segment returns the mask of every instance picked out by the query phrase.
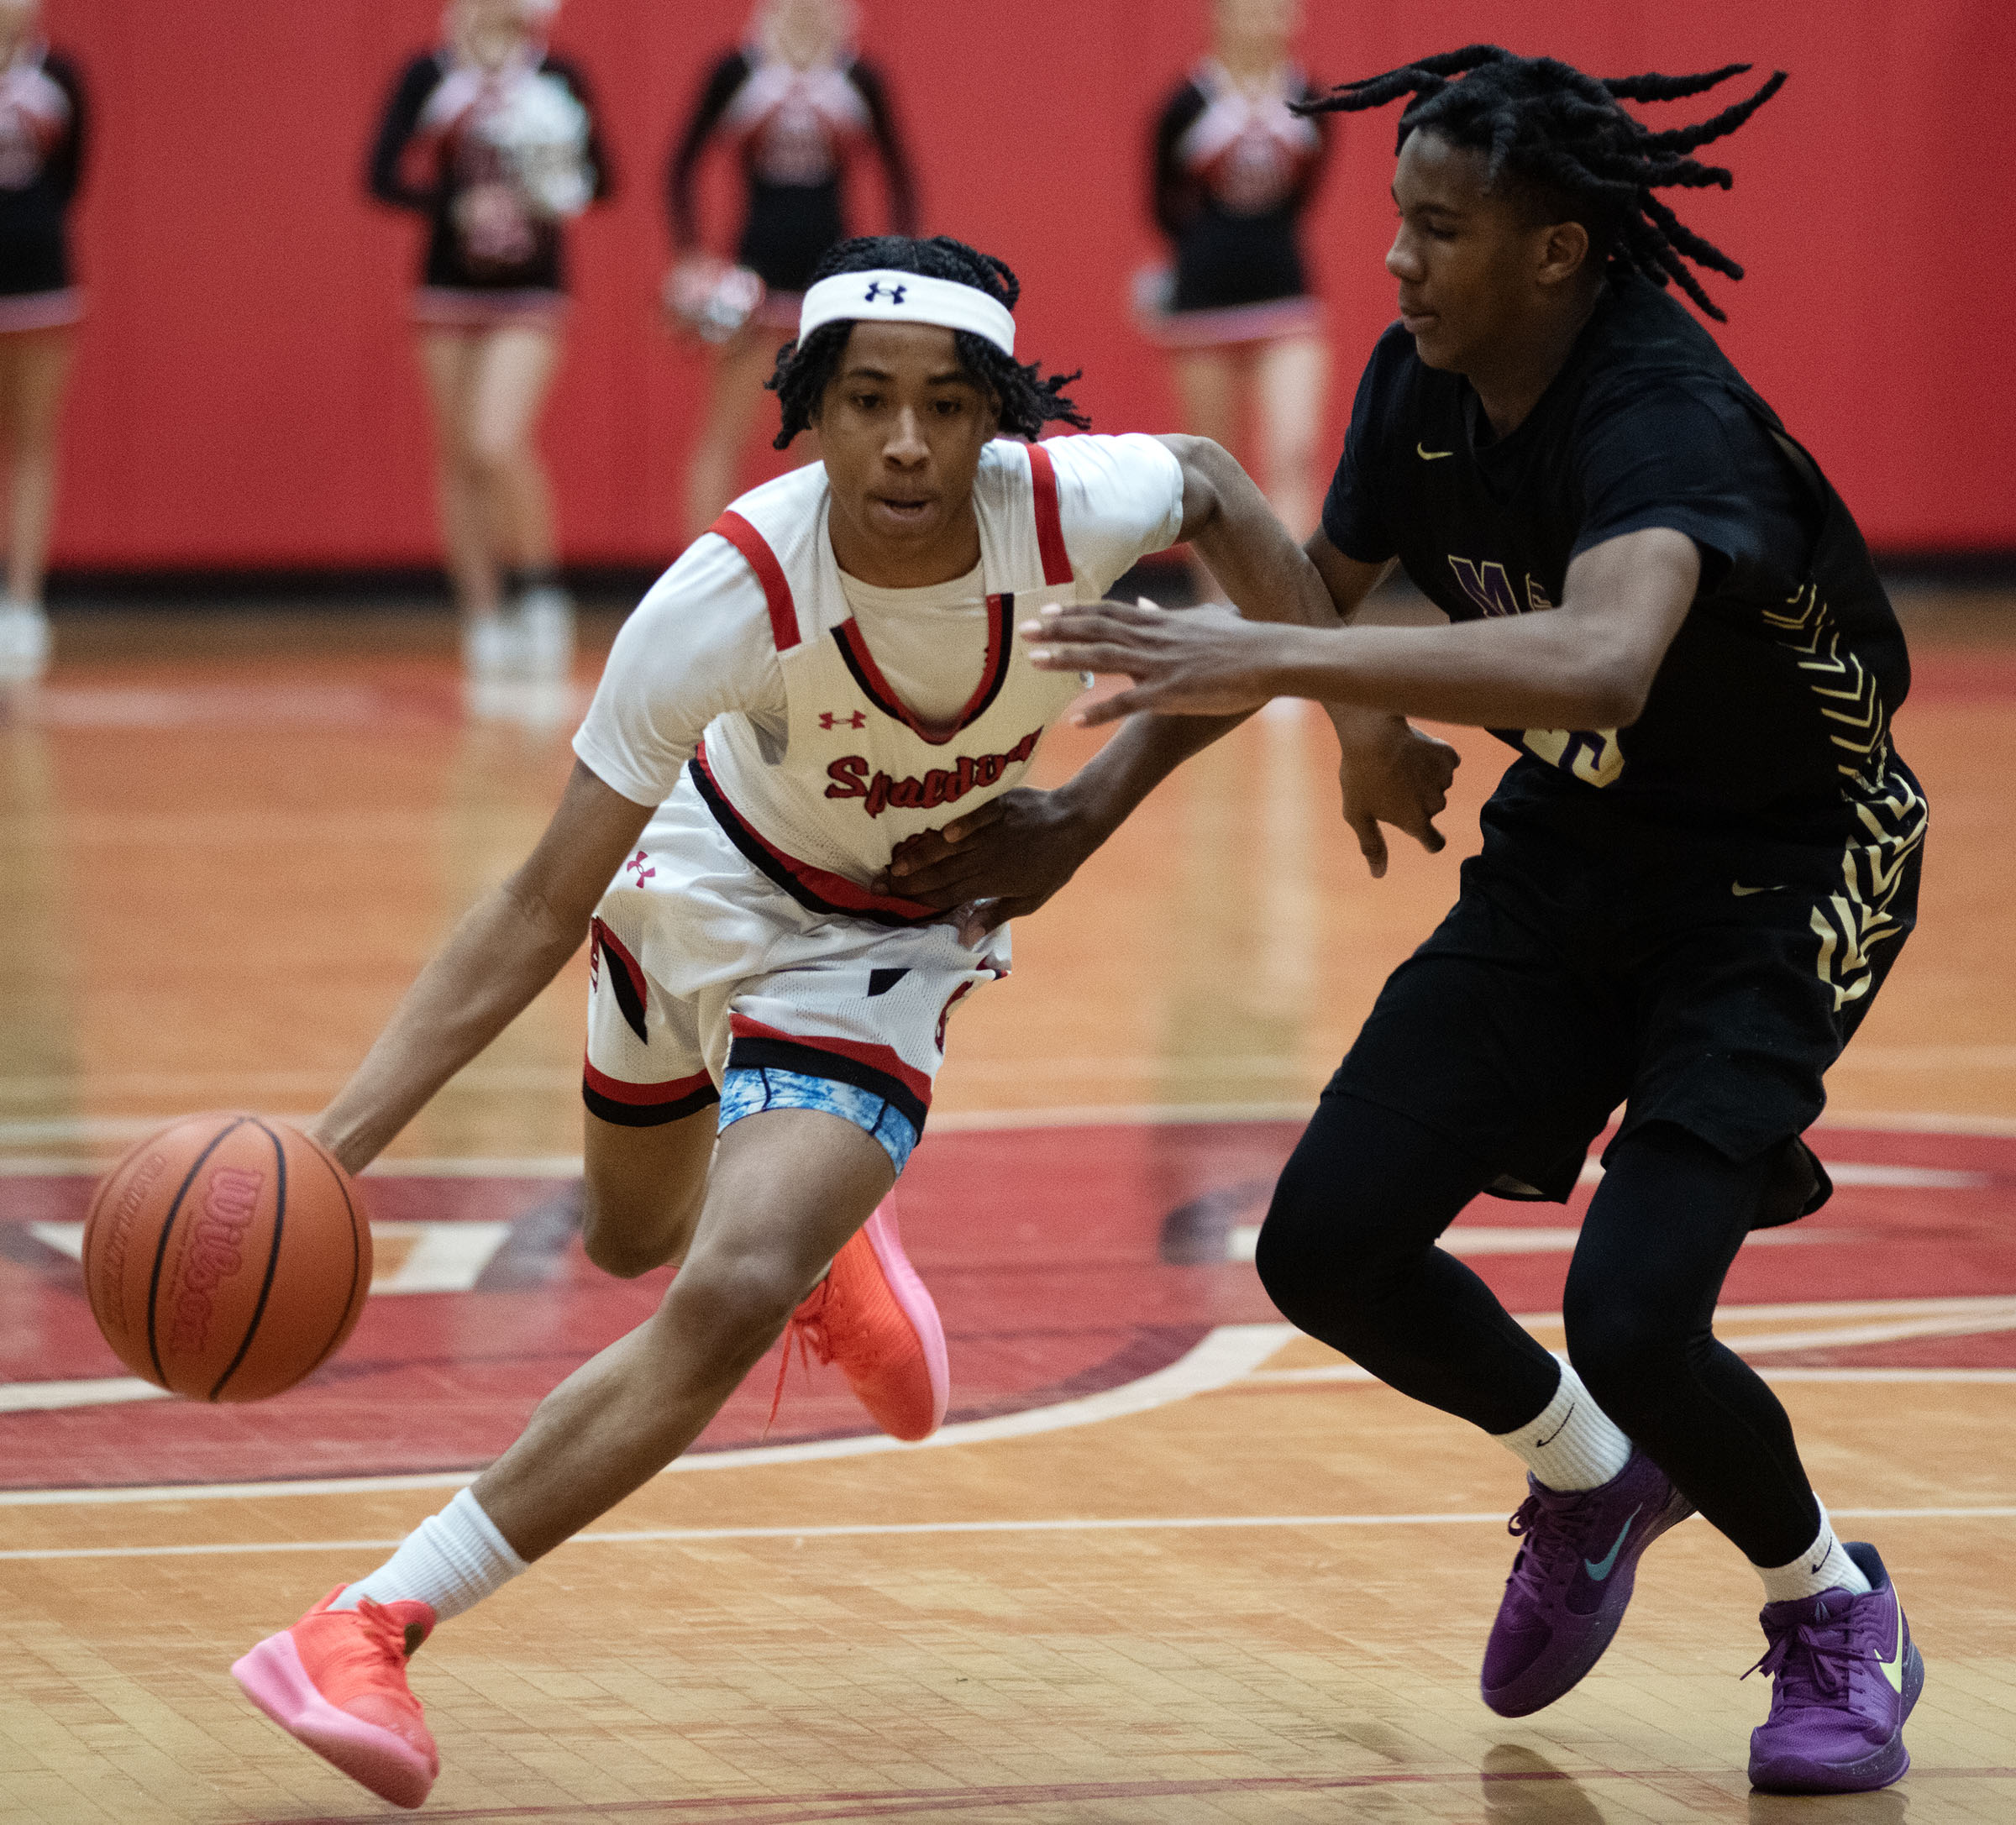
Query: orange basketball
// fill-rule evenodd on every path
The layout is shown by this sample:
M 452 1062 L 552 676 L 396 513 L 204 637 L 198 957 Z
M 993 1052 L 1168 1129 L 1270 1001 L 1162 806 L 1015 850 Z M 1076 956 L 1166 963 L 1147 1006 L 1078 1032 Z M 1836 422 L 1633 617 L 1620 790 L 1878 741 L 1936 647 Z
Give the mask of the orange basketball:
M 176 1120 L 134 1147 L 97 1186 L 83 1230 L 82 1272 L 93 1314 L 108 1344 L 134 1373 L 182 1396 L 218 1403 L 266 1399 L 298 1383 L 342 1345 L 359 1317 L 372 1281 L 372 1246 L 369 1225 L 350 1177 L 322 1146 L 285 1123 L 244 1113 L 207 1114 Z

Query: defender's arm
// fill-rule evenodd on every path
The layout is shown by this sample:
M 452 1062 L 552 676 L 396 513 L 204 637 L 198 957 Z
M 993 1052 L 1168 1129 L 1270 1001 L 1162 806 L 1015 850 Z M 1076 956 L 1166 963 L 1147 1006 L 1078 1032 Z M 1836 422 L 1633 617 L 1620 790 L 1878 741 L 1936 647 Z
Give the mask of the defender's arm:
M 1046 642 L 1034 662 L 1048 669 L 1120 672 L 1137 680 L 1135 687 L 1089 707 L 1076 718 L 1088 726 L 1145 710 L 1220 719 L 1284 694 L 1483 727 L 1623 727 L 1637 720 L 1666 652 L 1693 602 L 1701 572 L 1698 549 L 1685 534 L 1659 527 L 1627 533 L 1593 548 L 1571 564 L 1560 609 L 1434 629 L 1263 627 L 1220 619 L 1193 621 L 1110 605 L 1049 611 L 1032 633 Z

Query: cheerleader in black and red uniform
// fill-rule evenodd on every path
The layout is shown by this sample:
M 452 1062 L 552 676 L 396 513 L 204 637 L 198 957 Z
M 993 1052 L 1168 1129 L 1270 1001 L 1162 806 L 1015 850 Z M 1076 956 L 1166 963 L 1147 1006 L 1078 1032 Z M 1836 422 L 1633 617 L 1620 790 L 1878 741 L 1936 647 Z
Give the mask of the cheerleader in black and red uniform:
M 1173 244 L 1174 266 L 1142 300 L 1144 327 L 1172 352 L 1186 429 L 1237 449 L 1242 406 L 1249 404 L 1257 422 L 1259 461 L 1251 464 L 1282 520 L 1299 539 L 1314 530 L 1319 506 L 1315 457 L 1329 374 L 1320 301 L 1312 294 L 1298 237 L 1298 219 L 1314 195 L 1324 164 L 1328 116 L 1303 118 L 1289 108 L 1314 92 L 1289 52 L 1301 18 L 1298 0 L 1217 0 L 1212 9 L 1214 50 L 1173 96 L 1157 121 L 1152 155 L 1155 219 Z
M 0 427 L 10 470 L 5 598 L 0 600 L 0 679 L 32 679 L 45 665 L 50 637 L 41 599 L 55 492 L 60 412 L 70 364 L 73 326 L 82 313 L 68 254 L 66 217 L 79 184 L 85 144 L 85 103 L 76 67 L 39 37 L 40 0 L 0 0 Z
M 451 579 L 465 619 L 465 662 L 477 676 L 523 671 L 547 676 L 564 669 L 572 652 L 572 607 L 559 586 L 551 492 L 533 434 L 559 357 L 566 306 L 564 224 L 607 191 L 606 170 L 589 96 L 577 69 L 547 51 L 543 35 L 559 0 L 450 0 L 442 48 L 413 60 L 402 72 L 383 118 L 370 162 L 370 191 L 380 199 L 425 215 L 431 228 L 413 314 L 436 426 L 441 517 Z
M 845 0 L 764 0 L 753 16 L 747 44 L 725 55 L 712 69 L 670 162 L 668 184 L 675 263 L 666 286 L 667 310 L 675 325 L 718 343 L 706 419 L 690 460 L 685 493 L 686 537 L 704 532 L 736 493 L 739 456 L 780 347 L 795 334 L 801 297 L 821 256 L 849 233 L 843 185 L 850 156 L 871 144 L 885 165 L 893 233 L 916 233 L 916 202 L 911 171 L 882 78 L 854 50 L 854 10 Z M 735 147 L 748 179 L 748 204 L 733 266 L 704 252 L 694 193 L 702 153 L 718 134 Z

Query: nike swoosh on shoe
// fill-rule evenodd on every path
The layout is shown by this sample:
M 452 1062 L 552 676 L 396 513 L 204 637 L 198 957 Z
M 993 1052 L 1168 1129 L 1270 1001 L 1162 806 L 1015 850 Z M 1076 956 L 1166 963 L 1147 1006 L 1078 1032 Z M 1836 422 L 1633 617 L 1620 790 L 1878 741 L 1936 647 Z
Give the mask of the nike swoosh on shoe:
M 1593 1581 L 1600 1583 L 1607 1580 L 1614 1568 L 1628 1534 L 1640 1509 L 1635 1509 L 1627 1519 L 1609 1552 L 1600 1561 L 1584 1560 L 1584 1570 Z
M 1878 1658 L 1877 1665 L 1887 1682 L 1901 1696 L 1903 1686 L 1903 1665 L 1905 1639 L 1904 1622 L 1893 1586 L 1891 1592 L 1893 1636 L 1892 1651 L 1887 1658 Z

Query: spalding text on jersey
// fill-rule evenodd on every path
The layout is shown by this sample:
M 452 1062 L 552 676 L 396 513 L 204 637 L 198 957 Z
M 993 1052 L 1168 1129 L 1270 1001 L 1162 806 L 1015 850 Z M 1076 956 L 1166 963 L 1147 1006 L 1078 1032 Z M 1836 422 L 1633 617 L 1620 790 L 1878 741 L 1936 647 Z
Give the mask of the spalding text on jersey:
M 1028 761 L 1042 732 L 1040 728 L 1027 734 L 1005 753 L 958 757 L 955 766 L 896 780 L 880 769 L 869 775 L 869 762 L 864 757 L 852 754 L 833 761 L 827 768 L 830 783 L 824 793 L 828 800 L 860 800 L 869 816 L 877 816 L 887 808 L 928 809 L 956 802 L 974 789 L 994 786 L 1007 768 Z

